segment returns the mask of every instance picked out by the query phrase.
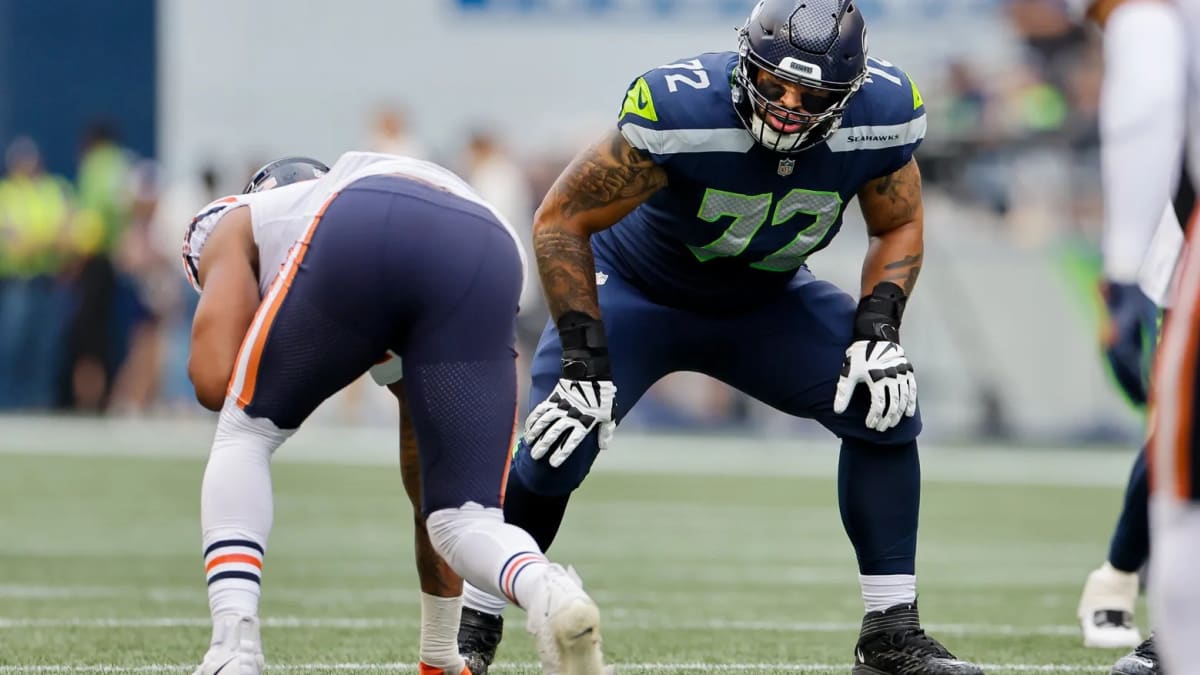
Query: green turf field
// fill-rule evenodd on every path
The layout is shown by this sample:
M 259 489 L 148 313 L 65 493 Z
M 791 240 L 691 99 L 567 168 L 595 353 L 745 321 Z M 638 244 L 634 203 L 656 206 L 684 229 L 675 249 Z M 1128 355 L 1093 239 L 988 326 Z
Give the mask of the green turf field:
M 622 673 L 848 673 L 861 610 L 853 557 L 837 516 L 834 482 L 829 477 L 673 476 L 622 469 L 595 473 L 577 496 L 552 557 L 575 564 L 603 610 L 606 654 Z M 198 455 L 166 452 L 159 458 L 33 453 L 10 447 L 0 454 L 0 673 L 79 672 L 190 672 L 208 644 L 207 609 L 199 549 L 198 492 L 203 464 Z M 957 483 L 931 467 L 924 494 L 918 570 L 924 621 L 955 653 L 989 665 L 988 672 L 1104 672 L 1119 653 L 1082 649 L 1072 615 L 1084 575 L 1101 560 L 1120 495 L 1118 474 L 1089 485 L 989 484 L 978 475 Z M 407 505 L 396 472 L 385 462 L 361 464 L 278 461 L 275 468 L 276 514 L 264 578 L 264 644 L 274 672 L 414 672 L 416 659 L 418 608 Z M 519 612 L 513 610 L 497 673 L 535 673 L 534 654 Z M 1074 462 L 1119 467 L 1127 458 L 1079 452 Z M 94 442 L 101 449 L 114 442 L 100 435 Z

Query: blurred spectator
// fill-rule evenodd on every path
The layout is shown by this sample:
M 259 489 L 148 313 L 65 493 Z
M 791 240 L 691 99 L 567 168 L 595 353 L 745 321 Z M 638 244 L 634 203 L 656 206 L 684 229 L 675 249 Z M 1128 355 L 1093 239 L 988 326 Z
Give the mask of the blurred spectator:
M 983 79 L 969 63 L 961 60 L 952 60 L 946 66 L 946 82 L 944 88 L 945 111 L 939 123 L 939 135 L 943 138 L 964 142 L 977 140 L 989 132 L 988 106 L 990 96 L 983 83 Z
M 154 211 L 148 221 L 150 246 L 164 262 L 165 277 L 155 291 L 153 304 L 162 318 L 161 329 L 166 337 L 159 370 L 158 402 L 168 408 L 181 411 L 198 409 L 186 368 L 189 350 L 191 322 L 199 297 L 182 274 L 180 250 L 186 227 L 203 206 L 223 196 L 223 184 L 215 166 L 206 163 L 193 173 L 171 180 L 160 179 L 160 194 L 154 205 Z
M 1013 26 L 1024 43 L 1033 62 L 1051 86 L 1061 91 L 1065 89 L 1076 58 L 1089 39 L 1082 25 L 1072 19 L 1066 0 L 1008 0 L 1007 12 Z
M 526 282 L 520 302 L 520 311 L 517 323 L 517 344 L 520 371 L 523 375 L 519 379 L 520 398 L 523 402 L 527 394 L 528 378 L 523 374 L 528 372 L 530 360 L 547 320 L 548 314 L 542 294 L 532 248 L 532 219 L 535 206 L 529 181 L 523 169 L 508 153 L 493 133 L 481 129 L 471 133 L 464 163 L 464 178 L 513 225 L 526 252 Z
M 408 156 L 420 159 L 429 159 L 429 151 L 422 142 L 414 137 L 409 127 L 409 120 L 405 110 L 396 105 L 381 105 L 375 114 L 367 149 L 377 152 Z
M 44 172 L 39 148 L 30 138 L 20 136 L 10 144 L 5 155 L 6 175 L 0 182 L 0 407 L 47 408 L 54 404 L 61 333 L 61 319 L 65 298 L 57 277 L 64 259 L 64 237 L 70 215 L 69 189 L 64 180 Z
M 705 430 L 746 428 L 750 421 L 750 411 L 753 399 L 715 379 L 695 372 L 684 371 L 669 374 L 651 386 L 623 423 L 632 428 L 642 427 L 663 430 Z
M 129 189 L 131 194 L 130 222 L 114 250 L 114 261 L 120 282 L 114 312 L 119 327 L 124 327 L 122 343 L 127 345 L 126 355 L 119 365 L 113 387 L 112 408 L 118 411 L 144 413 L 150 409 L 157 397 L 163 350 L 163 316 L 178 306 L 178 287 L 173 276 L 178 274 L 178 268 L 169 263 L 177 261 L 160 248 L 155 220 L 158 211 L 159 189 L 158 165 L 151 160 L 141 160 L 132 167 Z
M 85 131 L 78 173 L 80 207 L 93 218 L 97 236 L 81 252 L 81 261 L 76 282 L 78 306 L 69 328 L 69 399 L 73 407 L 91 411 L 101 411 L 107 403 L 116 366 L 123 357 L 122 327 L 114 322 L 114 306 L 119 286 L 112 253 L 130 223 L 130 204 L 128 185 L 130 161 L 127 152 L 118 145 L 115 129 L 105 122 L 96 122 Z
M 943 95 L 930 106 L 931 128 L 938 130 L 921 155 L 922 171 L 928 175 L 931 183 L 943 182 L 962 201 L 978 203 L 999 216 L 1008 212 L 1009 204 L 1006 146 L 1009 139 L 1005 127 L 1005 119 L 998 104 L 999 93 L 984 85 L 988 80 L 966 61 L 954 60 L 947 64 Z

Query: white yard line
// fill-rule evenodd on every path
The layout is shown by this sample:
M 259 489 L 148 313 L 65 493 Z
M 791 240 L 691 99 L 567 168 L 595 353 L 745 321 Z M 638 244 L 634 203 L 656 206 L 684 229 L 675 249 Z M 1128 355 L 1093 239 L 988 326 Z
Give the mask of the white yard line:
M 842 673 L 850 666 L 846 663 L 726 663 L 722 664 L 702 663 L 615 663 L 619 673 L 642 672 L 672 672 L 687 671 L 711 673 L 727 673 L 760 672 L 764 673 L 830 671 Z M 48 673 L 148 673 L 183 672 L 193 668 L 194 664 L 154 664 L 131 666 L 103 664 L 82 665 L 14 665 L 0 666 L 0 673 L 23 674 Z M 417 666 L 412 663 L 305 663 L 301 664 L 272 664 L 267 667 L 267 672 L 305 672 L 324 671 L 355 672 L 417 672 Z M 1099 666 L 1063 664 L 981 664 L 987 672 L 1054 673 L 1098 672 Z M 514 672 L 536 670 L 538 666 L 533 663 L 497 664 L 489 669 L 494 672 Z
M 613 629 L 636 629 L 670 631 L 690 631 L 703 630 L 802 633 L 828 633 L 851 632 L 859 630 L 860 624 L 856 622 L 786 622 L 713 619 L 709 620 L 680 622 L 651 620 L 637 617 L 636 613 L 619 613 L 604 624 Z M 107 617 L 85 618 L 24 618 L 0 617 L 0 629 L 57 628 L 150 628 L 205 627 L 210 626 L 208 617 L 155 617 L 139 618 Z M 267 616 L 262 619 L 263 626 L 270 628 L 332 628 L 350 630 L 370 630 L 418 627 L 418 618 L 366 618 L 338 617 L 316 618 L 293 616 Z M 1044 636 L 1066 636 L 1078 634 L 1079 628 L 1075 625 L 1032 625 L 932 623 L 925 626 L 932 632 L 962 635 Z

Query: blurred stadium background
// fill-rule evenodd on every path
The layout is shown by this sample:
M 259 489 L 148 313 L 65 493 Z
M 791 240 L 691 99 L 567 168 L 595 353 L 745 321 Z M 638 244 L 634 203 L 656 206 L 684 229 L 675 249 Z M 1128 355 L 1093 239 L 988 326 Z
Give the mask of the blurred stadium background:
M 280 154 L 306 154 L 331 162 L 346 149 L 371 149 L 433 158 L 459 172 L 516 223 L 528 223 L 539 198 L 573 152 L 614 121 L 628 83 L 645 70 L 698 52 L 728 50 L 753 0 L 203 0 L 0 0 L 0 359 L 0 674 L 90 664 L 168 671 L 200 654 L 205 609 L 195 556 L 199 479 L 213 418 L 194 402 L 185 371 L 190 316 L 196 299 L 179 270 L 181 234 L 196 209 L 213 197 L 239 191 L 254 167 Z M 1083 672 L 1112 658 L 1083 654 L 1073 631 L 1073 604 L 1087 568 L 1102 559 L 1123 478 L 1144 422 L 1112 386 L 1099 352 L 1098 244 L 1101 219 L 1096 114 L 1101 67 L 1097 36 L 1071 19 L 1062 0 L 859 0 L 869 22 L 871 54 L 903 66 L 921 87 L 930 117 L 930 134 L 918 154 L 926 180 L 927 261 L 905 324 L 905 345 L 920 370 L 929 489 L 924 514 L 939 523 L 921 557 L 929 602 L 982 660 Z M 620 619 L 610 638 L 623 660 L 638 663 L 726 662 L 822 664 L 846 662 L 857 619 L 852 557 L 837 522 L 832 480 L 833 444 L 815 424 L 787 418 L 699 375 L 684 373 L 660 382 L 629 417 L 594 489 L 585 487 L 575 528 L 615 533 L 599 542 L 577 531 L 563 536 L 563 556 L 578 559 Z M 379 588 L 411 589 L 404 500 L 392 475 L 354 467 L 392 462 L 396 414 L 387 392 L 360 382 L 323 406 L 306 434 L 280 455 L 334 464 L 326 476 L 289 465 L 281 474 L 277 558 L 268 592 L 290 587 L 274 607 L 299 622 L 268 627 L 268 656 L 279 662 L 415 662 L 415 596 L 377 594 Z M 816 274 L 855 289 L 866 238 L 854 206 L 836 243 L 810 261 Z M 522 354 L 531 351 L 546 315 L 534 283 L 520 323 Z M 356 560 L 347 596 L 326 572 L 347 563 Z M 793 603 L 779 603 L 775 587 L 801 586 Z M 507 653 L 520 663 L 532 657 L 519 637 Z M 737 550 L 716 572 L 701 562 Z M 708 622 L 679 643 L 686 620 Z M 750 530 L 738 514 L 764 520 Z M 371 499 L 359 485 L 387 491 Z

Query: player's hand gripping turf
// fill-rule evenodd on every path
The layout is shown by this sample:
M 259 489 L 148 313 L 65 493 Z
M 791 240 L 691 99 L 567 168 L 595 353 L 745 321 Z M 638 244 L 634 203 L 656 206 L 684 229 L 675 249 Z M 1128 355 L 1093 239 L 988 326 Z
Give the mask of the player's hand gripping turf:
M 871 403 L 865 421 L 866 426 L 881 432 L 897 425 L 903 416 L 912 416 L 916 413 L 917 389 L 914 371 L 901 346 L 896 342 L 884 340 L 857 340 L 850 345 L 846 352 L 833 406 L 834 412 L 839 414 L 846 411 L 854 391 L 859 383 L 865 383 L 870 393 Z
M 539 460 L 548 455 L 551 467 L 560 467 L 590 432 L 597 430 L 599 450 L 606 450 L 615 429 L 615 401 L 616 387 L 613 381 L 603 323 L 578 312 L 567 312 L 557 322 L 563 347 L 562 376 L 547 399 L 533 409 L 526 423 L 524 438 L 532 459 Z
M 860 383 L 865 384 L 870 394 L 870 406 L 864 422 L 867 427 L 882 432 L 899 424 L 903 416 L 914 417 L 917 406 L 917 388 L 914 369 L 899 343 L 898 329 L 907 299 L 902 289 L 892 282 L 880 282 L 871 293 L 860 301 L 855 317 L 854 342 L 847 348 L 833 403 L 833 411 L 839 415 L 847 410 L 854 392 Z

